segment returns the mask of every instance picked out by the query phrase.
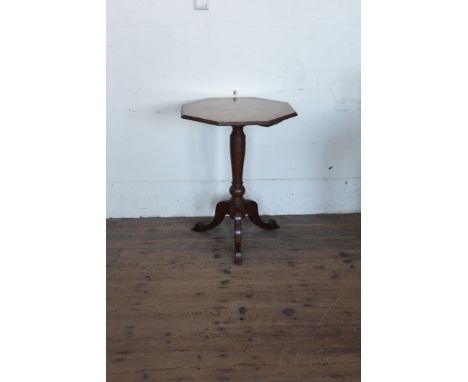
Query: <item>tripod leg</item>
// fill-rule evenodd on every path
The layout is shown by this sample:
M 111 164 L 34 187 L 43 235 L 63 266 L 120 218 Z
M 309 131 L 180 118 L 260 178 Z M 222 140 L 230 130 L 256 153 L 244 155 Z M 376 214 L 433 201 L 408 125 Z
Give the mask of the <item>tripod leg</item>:
M 229 208 L 230 202 L 228 201 L 221 201 L 217 203 L 215 212 L 215 216 L 211 222 L 207 224 L 204 224 L 200 222 L 196 223 L 196 225 L 191 229 L 196 232 L 201 232 L 210 230 L 214 228 L 220 224 L 223 220 L 226 214 L 229 214 Z
M 241 228 L 242 220 L 242 216 L 238 215 L 237 214 L 234 218 L 234 234 L 235 250 L 235 254 L 234 261 L 236 265 L 241 265 L 242 263 L 241 241 L 241 235 L 242 233 Z
M 271 230 L 279 228 L 279 226 L 274 219 L 270 219 L 266 222 L 261 219 L 258 212 L 258 206 L 256 202 L 252 200 L 246 200 L 245 206 L 246 210 L 247 213 L 252 222 L 259 227 L 264 229 Z

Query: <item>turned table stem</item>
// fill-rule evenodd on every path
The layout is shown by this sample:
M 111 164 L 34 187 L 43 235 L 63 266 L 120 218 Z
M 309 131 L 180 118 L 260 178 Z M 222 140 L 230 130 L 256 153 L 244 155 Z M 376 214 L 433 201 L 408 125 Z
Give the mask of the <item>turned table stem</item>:
M 245 216 L 244 201 L 245 188 L 243 185 L 243 171 L 246 143 L 246 138 L 243 130 L 243 126 L 234 126 L 230 138 L 230 149 L 232 173 L 232 184 L 230 188 L 231 200 L 231 206 L 230 217 L 234 219 L 234 233 L 235 253 L 234 260 L 237 265 L 242 263 L 241 241 L 242 229 L 242 220 Z
M 229 191 L 232 196 L 233 202 L 238 202 L 240 207 L 242 198 L 245 192 L 245 188 L 243 185 L 243 170 L 245 154 L 246 142 L 246 138 L 243 129 L 244 126 L 234 126 L 230 136 L 230 149 L 232 173 L 232 184 Z

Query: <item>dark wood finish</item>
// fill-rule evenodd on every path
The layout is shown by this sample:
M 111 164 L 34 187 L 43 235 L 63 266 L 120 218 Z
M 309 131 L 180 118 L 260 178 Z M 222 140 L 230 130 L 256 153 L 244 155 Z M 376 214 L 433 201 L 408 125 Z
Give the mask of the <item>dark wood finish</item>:
M 289 118 L 297 116 L 296 112 L 288 103 L 260 98 L 252 97 L 228 97 L 224 98 L 212 98 L 191 102 L 182 106 L 181 115 L 182 118 L 219 126 L 241 126 L 250 125 L 271 126 Z
M 232 225 L 225 221 L 214 231 L 200 234 L 186 230 L 195 222 L 195 218 L 109 219 L 107 223 L 107 382 L 213 382 L 218 381 L 267 382 L 358 382 L 360 376 L 360 216 L 344 215 L 275 216 L 282 229 L 270 231 L 259 230 L 247 219 L 243 220 L 244 251 L 247 255 L 242 268 L 233 265 L 228 251 L 232 244 Z
M 220 224 L 224 220 L 225 215 L 230 214 L 231 207 L 231 203 L 230 199 L 225 201 L 221 201 L 217 203 L 215 211 L 215 216 L 213 220 L 208 224 L 204 224 L 200 222 L 196 223 L 192 230 L 196 232 L 202 232 L 210 230 L 214 228 Z
M 230 138 L 230 149 L 232 173 L 232 184 L 230 188 L 231 199 L 227 201 L 222 201 L 217 204 L 213 220 L 206 225 L 198 221 L 192 230 L 198 232 L 208 231 L 219 225 L 227 214 L 234 220 L 234 242 L 235 246 L 234 259 L 235 264 L 242 265 L 242 252 L 241 248 L 242 236 L 242 220 L 247 215 L 258 227 L 269 230 L 280 228 L 278 224 L 272 219 L 266 222 L 261 219 L 258 212 L 258 206 L 255 201 L 244 199 L 245 189 L 243 185 L 243 170 L 246 146 L 246 138 L 243 129 L 245 125 L 254 124 L 265 126 L 270 126 L 285 119 L 298 115 L 288 103 L 250 97 L 215 98 L 196 101 L 182 106 L 182 118 L 218 125 L 232 125 L 232 131 Z
M 256 202 L 252 200 L 245 200 L 245 205 L 246 211 L 249 217 L 254 224 L 261 228 L 269 230 L 279 228 L 279 226 L 276 222 L 276 221 L 272 219 L 268 219 L 268 221 L 264 222 L 259 216 L 258 210 L 258 206 Z
M 241 235 L 242 237 L 242 220 L 247 214 L 255 224 L 261 228 L 270 230 L 279 228 L 279 225 L 272 219 L 266 222 L 261 219 L 258 212 L 258 206 L 255 201 L 244 199 L 245 189 L 243 182 L 243 168 L 245 155 L 246 139 L 242 126 L 234 126 L 230 138 L 230 147 L 232 174 L 232 183 L 229 191 L 231 195 L 231 199 L 227 201 L 222 201 L 217 204 L 214 218 L 210 223 L 206 224 L 199 222 L 196 223 L 192 230 L 198 232 L 202 232 L 210 230 L 219 225 L 227 214 L 234 220 L 234 244 L 235 246 L 234 259 L 235 264 L 242 265 Z

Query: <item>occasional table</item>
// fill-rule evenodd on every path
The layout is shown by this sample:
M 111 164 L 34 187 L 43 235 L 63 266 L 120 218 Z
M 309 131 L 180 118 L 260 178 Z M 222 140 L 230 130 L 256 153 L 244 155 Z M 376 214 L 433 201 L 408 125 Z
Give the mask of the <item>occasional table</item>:
M 198 232 L 211 230 L 220 224 L 227 214 L 234 220 L 234 239 L 235 247 L 234 264 L 242 264 L 241 238 L 242 234 L 242 220 L 247 214 L 255 225 L 268 230 L 279 228 L 278 224 L 273 220 L 263 221 L 259 216 L 257 203 L 252 200 L 244 199 L 245 189 L 243 185 L 243 171 L 246 143 L 246 139 L 243 128 L 247 125 L 271 126 L 289 118 L 297 116 L 296 112 L 288 103 L 252 97 L 231 97 L 227 98 L 211 98 L 184 104 L 181 111 L 182 118 L 219 126 L 232 126 L 232 132 L 230 136 L 230 149 L 232 173 L 232 184 L 229 190 L 232 198 L 217 203 L 213 220 L 207 224 L 197 223 L 191 230 Z

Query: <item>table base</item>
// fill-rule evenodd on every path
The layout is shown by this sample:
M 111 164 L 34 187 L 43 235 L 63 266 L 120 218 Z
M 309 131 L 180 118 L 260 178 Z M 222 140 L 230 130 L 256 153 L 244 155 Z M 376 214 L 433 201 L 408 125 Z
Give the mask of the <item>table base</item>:
M 220 224 L 227 214 L 234 220 L 234 240 L 235 248 L 234 263 L 238 265 L 242 264 L 241 237 L 242 239 L 242 221 L 247 214 L 252 222 L 261 228 L 271 230 L 280 227 L 274 220 L 270 219 L 266 222 L 261 219 L 258 213 L 258 206 L 255 201 L 242 198 L 245 192 L 242 178 L 245 153 L 246 139 L 243 129 L 244 126 L 233 126 L 230 138 L 230 149 L 232 173 L 232 184 L 230 188 L 231 199 L 218 202 L 216 206 L 215 216 L 211 222 L 207 224 L 197 223 L 192 229 L 193 231 L 200 232 L 211 230 Z
M 219 225 L 224 219 L 227 214 L 234 220 L 234 238 L 235 248 L 234 263 L 238 265 L 242 264 L 241 238 L 242 234 L 242 221 L 245 217 L 247 215 L 254 224 L 261 228 L 269 230 L 280 228 L 279 227 L 275 220 L 271 219 L 264 221 L 260 218 L 258 211 L 258 206 L 255 201 L 242 198 L 240 203 L 232 198 L 231 199 L 218 202 L 216 206 L 215 215 L 213 219 L 210 223 L 206 224 L 199 222 L 192 228 L 193 231 L 198 232 L 202 232 L 210 230 Z

